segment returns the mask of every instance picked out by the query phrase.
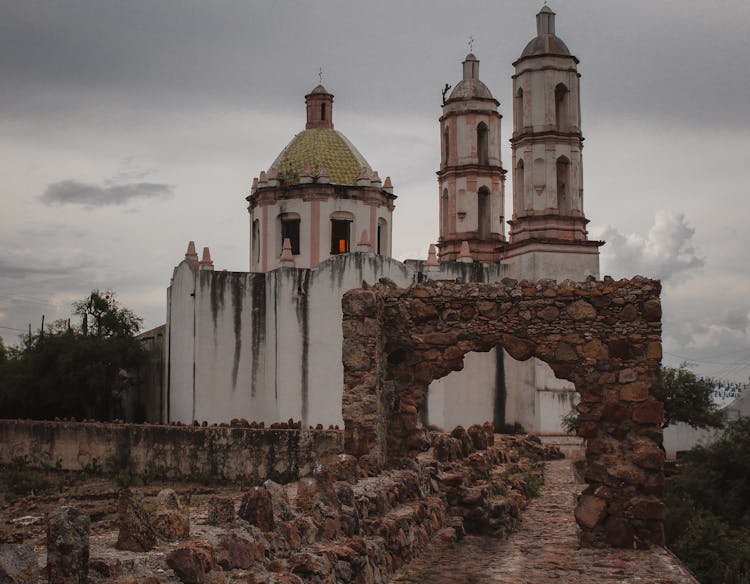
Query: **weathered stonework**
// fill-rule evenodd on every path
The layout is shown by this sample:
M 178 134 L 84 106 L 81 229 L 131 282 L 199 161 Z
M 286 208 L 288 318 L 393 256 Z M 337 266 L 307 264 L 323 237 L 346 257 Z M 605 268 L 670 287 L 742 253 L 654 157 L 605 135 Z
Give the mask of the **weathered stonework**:
M 462 368 L 464 354 L 474 351 L 488 351 L 499 345 L 518 361 L 535 357 L 549 364 L 558 377 L 573 382 L 580 395 L 578 435 L 587 439 L 587 489 L 579 511 L 583 545 L 646 546 L 663 543 L 663 461 L 661 421 L 664 406 L 654 397 L 661 357 L 660 282 L 636 276 L 633 280 L 590 279 L 583 283 L 544 281 L 534 282 L 506 280 L 498 285 L 439 282 L 416 285 L 405 290 L 382 284 L 373 289 L 349 291 L 343 298 L 345 452 L 363 458 L 371 470 L 413 457 L 430 443 L 419 421 L 430 382 Z
M 31 468 L 55 468 L 62 470 L 112 473 L 125 469 L 131 474 L 171 480 L 197 480 L 208 478 L 214 481 L 246 480 L 252 484 L 259 484 L 267 479 L 288 482 L 310 474 L 316 461 L 325 460 L 340 453 L 342 448 L 342 434 L 340 430 L 301 430 L 298 424 L 275 424 L 268 429 L 239 420 L 230 425 L 200 426 L 16 420 L 0 420 L 0 464 L 9 464 L 15 459 L 23 459 Z

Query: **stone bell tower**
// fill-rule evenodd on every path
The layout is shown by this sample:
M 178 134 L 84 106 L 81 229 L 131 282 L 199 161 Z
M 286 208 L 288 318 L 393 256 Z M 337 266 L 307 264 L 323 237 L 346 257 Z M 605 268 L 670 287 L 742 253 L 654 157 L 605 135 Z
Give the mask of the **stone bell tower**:
M 502 259 L 497 247 L 504 241 L 504 173 L 501 158 L 501 116 L 498 112 L 499 103 L 478 76 L 479 62 L 471 52 L 463 62 L 463 77 L 443 103 L 443 114 L 440 119 L 441 143 L 441 163 L 438 173 L 440 218 L 439 257 L 441 261 L 455 261 L 461 253 L 462 243 L 467 242 L 472 260 L 486 262 L 498 262 Z
M 579 85 L 578 60 L 555 33 L 555 13 L 545 5 L 537 15 L 537 36 L 529 42 L 519 58 L 514 62 L 515 72 L 513 78 L 514 114 L 512 139 L 513 215 L 510 224 L 510 243 L 506 249 L 506 257 L 517 275 L 529 279 L 549 278 L 582 280 L 589 275 L 598 276 L 598 247 L 603 243 L 588 240 L 583 204 L 582 135 Z

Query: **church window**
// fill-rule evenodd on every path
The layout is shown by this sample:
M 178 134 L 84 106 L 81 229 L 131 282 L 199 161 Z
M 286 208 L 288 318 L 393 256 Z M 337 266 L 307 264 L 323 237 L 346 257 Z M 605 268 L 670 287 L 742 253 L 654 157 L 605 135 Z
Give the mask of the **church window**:
M 482 121 L 477 127 L 477 145 L 478 163 L 481 165 L 489 165 L 488 139 L 488 126 Z
M 569 186 L 570 164 L 569 160 L 564 156 L 560 156 L 556 162 L 557 186 L 557 206 L 560 211 L 567 211 L 571 209 L 569 193 Z
M 516 95 L 515 123 L 516 129 L 517 133 L 523 131 L 524 123 L 524 96 L 523 89 L 519 88 Z
M 321 121 L 325 121 L 326 119 L 326 108 L 325 103 L 322 103 L 320 107 L 320 115 Z
M 300 218 L 295 214 L 284 214 L 280 217 L 281 221 L 281 239 L 282 251 L 283 249 L 283 243 L 286 238 L 290 240 L 293 255 L 300 255 Z
M 260 264 L 260 238 L 259 219 L 254 219 L 252 227 L 252 241 L 253 255 L 254 263 L 256 267 Z
M 490 191 L 486 186 L 482 186 L 478 192 L 477 210 L 479 238 L 481 239 L 485 239 L 489 238 L 491 230 L 491 202 Z
M 447 165 L 449 161 L 449 155 L 450 151 L 449 144 L 449 129 L 446 125 L 443 135 L 444 155 L 444 164 Z
M 516 168 L 516 173 L 515 177 L 516 181 L 516 192 L 517 196 L 522 198 L 524 193 L 525 182 L 524 173 L 524 163 L 522 159 L 518 161 Z
M 448 236 L 449 214 L 449 200 L 448 189 L 444 188 L 441 201 L 441 234 L 444 238 Z
M 343 253 L 348 253 L 350 250 L 350 239 L 352 220 L 348 218 L 335 217 L 331 219 L 331 255 L 335 255 Z
M 376 246 L 377 254 L 383 255 L 387 252 L 386 241 L 387 234 L 386 227 L 387 225 L 385 220 L 381 218 L 378 220 L 377 229 L 377 237 Z
M 559 130 L 563 130 L 567 128 L 568 124 L 568 100 L 569 90 L 564 84 L 560 83 L 555 87 L 555 118 L 558 131 Z

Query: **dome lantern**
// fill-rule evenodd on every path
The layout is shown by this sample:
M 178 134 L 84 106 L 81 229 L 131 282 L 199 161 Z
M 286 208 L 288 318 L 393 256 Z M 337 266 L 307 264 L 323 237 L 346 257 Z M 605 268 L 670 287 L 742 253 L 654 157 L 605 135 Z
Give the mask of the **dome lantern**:
M 333 101 L 334 96 L 327 91 L 324 86 L 318 85 L 308 94 L 305 97 L 307 109 L 307 118 L 306 129 L 323 128 L 333 129 L 332 113 Z

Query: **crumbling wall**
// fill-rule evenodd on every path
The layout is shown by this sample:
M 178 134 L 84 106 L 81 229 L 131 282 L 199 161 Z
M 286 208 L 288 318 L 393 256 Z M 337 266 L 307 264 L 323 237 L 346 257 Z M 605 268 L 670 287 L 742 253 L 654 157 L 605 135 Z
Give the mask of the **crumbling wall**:
M 584 544 L 606 543 L 625 547 L 663 544 L 663 465 L 662 434 L 663 404 L 655 397 L 662 352 L 660 282 L 635 276 L 632 280 L 571 282 L 504 280 L 503 284 L 460 284 L 445 282 L 418 284 L 407 289 L 385 286 L 347 292 L 342 301 L 344 316 L 343 333 L 345 452 L 362 457 L 373 472 L 385 464 L 408 459 L 430 444 L 420 421 L 420 411 L 424 406 L 430 382 L 462 368 L 464 355 L 472 351 L 488 351 L 499 344 L 514 358 L 523 361 L 535 357 L 549 364 L 557 377 L 573 382 L 581 397 L 578 435 L 586 439 L 587 479 L 589 485 L 576 510 Z
M 32 467 L 74 471 L 115 472 L 123 470 L 146 477 L 185 480 L 246 480 L 251 483 L 259 483 L 267 479 L 285 482 L 309 475 L 315 463 L 342 452 L 343 435 L 340 430 L 304 430 L 297 428 L 254 428 L 239 425 L 207 426 L 153 425 L 15 420 L 0 420 L 0 464 L 8 464 L 20 458 Z

